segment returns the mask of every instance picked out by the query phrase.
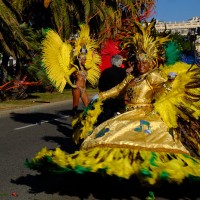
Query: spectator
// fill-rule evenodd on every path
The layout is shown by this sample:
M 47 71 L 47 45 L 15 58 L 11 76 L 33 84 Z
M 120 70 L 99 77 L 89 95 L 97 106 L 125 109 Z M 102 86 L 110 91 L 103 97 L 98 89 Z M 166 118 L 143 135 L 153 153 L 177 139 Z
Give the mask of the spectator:
M 112 55 L 111 62 L 112 66 L 104 70 L 101 75 L 99 79 L 99 83 L 98 88 L 100 92 L 106 91 L 114 87 L 123 81 L 126 76 L 126 72 L 124 68 L 121 67 L 123 62 L 123 58 L 121 55 L 117 54 L 113 56 Z M 105 101 L 103 107 L 103 111 L 98 118 L 98 122 L 96 123 L 100 123 L 110 118 L 116 114 L 117 112 L 121 112 L 124 108 L 125 104 L 124 102 L 123 95 L 118 95 L 120 96 L 116 99 L 109 99 Z

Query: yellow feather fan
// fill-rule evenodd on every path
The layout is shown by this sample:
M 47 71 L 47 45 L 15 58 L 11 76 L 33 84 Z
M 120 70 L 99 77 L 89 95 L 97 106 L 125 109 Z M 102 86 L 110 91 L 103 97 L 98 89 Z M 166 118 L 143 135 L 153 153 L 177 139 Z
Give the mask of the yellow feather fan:
M 177 122 L 178 116 L 186 120 L 189 120 L 189 118 L 198 119 L 200 115 L 200 70 L 198 66 L 194 65 L 192 67 L 188 64 L 180 62 L 178 62 L 173 65 L 169 67 L 163 67 L 162 71 L 167 75 L 172 72 L 177 74 L 176 78 L 171 82 L 170 81 L 165 84 L 166 90 L 158 95 L 159 96 L 156 100 L 154 105 L 156 111 L 160 114 L 162 118 L 165 122 L 170 128 L 175 128 L 178 126 Z
M 99 54 L 95 51 L 88 51 L 86 58 L 86 62 L 85 67 L 87 71 L 87 79 L 90 83 L 91 85 L 95 87 L 98 82 L 98 81 L 100 74 L 100 70 L 99 66 L 101 62 L 101 58 Z
M 72 47 L 69 43 L 65 42 L 62 41 L 59 35 L 55 31 L 51 30 L 49 30 L 45 39 L 43 40 L 42 45 L 42 61 L 44 64 L 45 69 L 48 76 L 53 85 L 57 88 L 59 92 L 62 92 L 67 82 L 71 85 L 72 85 L 70 80 L 69 77 L 76 69 L 71 67 L 72 57 L 71 55 L 72 51 Z

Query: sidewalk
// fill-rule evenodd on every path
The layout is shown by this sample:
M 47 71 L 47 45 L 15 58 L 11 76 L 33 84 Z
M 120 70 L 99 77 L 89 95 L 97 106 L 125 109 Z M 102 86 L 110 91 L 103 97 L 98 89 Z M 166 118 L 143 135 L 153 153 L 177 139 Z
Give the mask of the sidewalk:
M 6 116 L 12 114 L 10 113 L 27 112 L 32 112 L 33 110 L 37 110 L 37 109 L 49 107 L 56 106 L 60 104 L 64 104 L 72 102 L 72 99 L 67 100 L 54 102 L 50 102 L 46 103 L 47 102 L 41 102 L 41 104 L 33 105 L 31 105 L 19 108 L 12 109 L 0 110 L 0 117 Z
M 25 105 L 27 106 L 20 105 L 23 107 L 17 108 L 10 108 L 1 110 L 1 107 L 0 110 L 0 118 L 4 116 L 7 116 L 11 114 L 11 113 L 26 112 L 33 112 L 31 111 L 36 110 L 42 108 L 51 107 L 64 104 L 69 103 L 73 104 L 72 103 L 72 97 L 71 99 L 61 100 L 63 101 L 50 102 L 38 101 L 34 101 L 38 104 L 34 105 L 33 104 L 31 105 Z M 90 99 L 95 95 L 93 94 L 89 96 Z M 81 104 L 81 99 L 80 102 Z

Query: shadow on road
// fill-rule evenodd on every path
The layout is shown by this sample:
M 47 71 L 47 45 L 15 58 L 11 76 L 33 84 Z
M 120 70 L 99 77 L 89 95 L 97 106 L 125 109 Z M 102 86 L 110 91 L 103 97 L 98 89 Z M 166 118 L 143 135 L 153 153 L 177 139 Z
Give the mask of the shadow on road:
M 60 136 L 55 134 L 55 136 L 49 135 L 42 137 L 43 140 L 48 142 L 49 141 L 53 142 L 58 144 L 61 149 L 69 153 L 71 153 L 78 149 L 77 148 L 72 140 L 72 134 L 71 119 L 69 119 L 63 118 L 63 121 L 62 118 L 64 116 L 70 116 L 71 114 L 71 110 L 67 111 L 60 112 L 57 114 L 42 113 L 38 112 L 32 113 L 13 113 L 12 112 L 11 117 L 14 121 L 21 122 L 27 124 L 35 124 L 40 125 L 44 123 L 48 123 L 56 126 L 57 127 L 57 131 L 63 134 L 65 137 Z
M 89 199 L 89 196 L 93 195 L 92 196 L 97 199 L 140 199 L 145 200 L 149 195 L 152 191 L 156 199 L 167 199 L 171 200 L 180 199 L 186 199 L 197 200 L 200 194 L 199 190 L 199 186 L 186 183 L 180 186 L 173 184 L 164 184 L 157 186 L 152 187 L 146 185 L 142 185 L 134 179 L 128 180 L 120 179 L 116 177 L 100 177 L 100 175 L 89 174 L 83 175 L 69 174 L 67 175 L 35 175 L 37 176 L 28 175 L 25 177 L 21 177 L 16 180 L 12 180 L 13 183 L 21 185 L 26 185 L 30 187 L 30 193 L 37 193 L 44 192 L 50 194 L 59 193 L 59 195 L 76 196 L 82 199 Z
M 10 113 L 10 118 L 14 120 L 14 121 L 21 122 L 28 124 L 33 124 L 38 123 L 38 124 L 44 121 L 48 121 L 48 122 L 53 124 L 58 120 L 56 119 L 64 117 L 73 115 L 71 110 L 66 110 L 64 111 L 60 111 L 54 114 L 41 112 L 35 112 L 35 111 L 28 113 Z M 69 124 L 71 127 L 71 122 L 72 121 L 68 120 L 70 124 Z M 80 110 L 77 112 L 79 113 L 82 111 Z M 62 122 L 59 123 L 62 124 Z

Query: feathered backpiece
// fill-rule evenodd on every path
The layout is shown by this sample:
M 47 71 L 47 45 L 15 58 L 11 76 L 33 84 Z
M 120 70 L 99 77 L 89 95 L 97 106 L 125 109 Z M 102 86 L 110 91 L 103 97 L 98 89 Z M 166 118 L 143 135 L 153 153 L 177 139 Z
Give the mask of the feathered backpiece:
M 175 128 L 178 126 L 177 122 L 178 116 L 186 120 L 193 118 L 194 119 L 198 119 L 200 115 L 200 68 L 196 65 L 192 66 L 186 63 L 180 62 L 176 62 L 175 64 L 167 67 L 163 67 L 162 73 L 169 77 L 169 81 L 164 84 L 166 91 L 159 93 L 158 97 L 155 104 L 156 111 L 160 113 L 164 121 L 167 123 L 168 127 Z
M 167 42 L 164 46 L 165 54 L 165 63 L 167 66 L 175 64 L 178 60 L 179 62 L 181 58 L 181 47 L 177 42 L 173 41 L 171 41 Z
M 116 42 L 111 39 L 109 39 L 105 41 L 102 45 L 102 47 L 100 51 L 101 58 L 102 62 L 100 66 L 99 65 L 101 72 L 110 67 L 111 67 L 112 63 L 111 65 L 111 60 L 112 56 L 119 54 L 120 52 L 119 48 Z
M 155 101 L 154 105 L 155 109 L 171 130 L 177 129 L 181 139 L 191 153 L 192 155 L 196 155 L 200 158 L 200 95 L 200 68 L 196 65 L 192 65 L 182 62 L 176 62 L 175 64 L 163 67 L 162 73 L 169 77 L 168 82 L 165 83 L 165 90 L 159 92 Z
M 199 66 L 200 66 L 200 58 L 199 60 L 197 56 L 196 56 L 194 51 L 183 51 L 181 55 L 180 61 L 181 60 L 183 62 L 190 64 L 195 64 Z
M 189 64 L 195 64 L 199 66 L 200 66 L 200 60 L 196 58 L 195 53 L 191 51 L 183 51 L 181 45 L 179 44 L 175 41 L 169 41 L 164 45 L 165 53 L 165 64 L 168 66 L 172 65 L 179 61 L 182 62 Z
M 46 38 L 43 40 L 42 45 L 42 61 L 44 65 L 45 70 L 49 78 L 53 85 L 57 88 L 59 92 L 62 92 L 67 82 L 72 86 L 74 86 L 73 85 L 70 80 L 70 75 L 77 70 L 76 68 L 71 66 L 72 60 L 72 52 L 73 48 L 70 43 L 66 42 L 68 41 L 63 42 L 59 35 L 55 31 L 51 30 L 50 29 L 47 33 Z
M 98 43 L 90 38 L 89 31 L 90 30 L 88 25 L 82 24 L 78 33 L 79 36 L 73 41 L 64 41 L 60 38 L 59 34 L 52 30 L 48 30 L 46 37 L 42 43 L 42 61 L 47 74 L 53 85 L 57 88 L 59 92 L 63 91 L 67 82 L 70 86 L 74 87 L 70 80 L 70 76 L 76 71 L 80 68 L 75 64 L 75 60 L 79 59 L 83 54 L 86 58 L 85 70 L 87 71 L 87 79 L 91 85 L 95 86 L 97 84 L 100 73 L 99 65 L 101 62 L 101 58 L 99 54 L 98 54 L 96 50 L 98 47 Z

